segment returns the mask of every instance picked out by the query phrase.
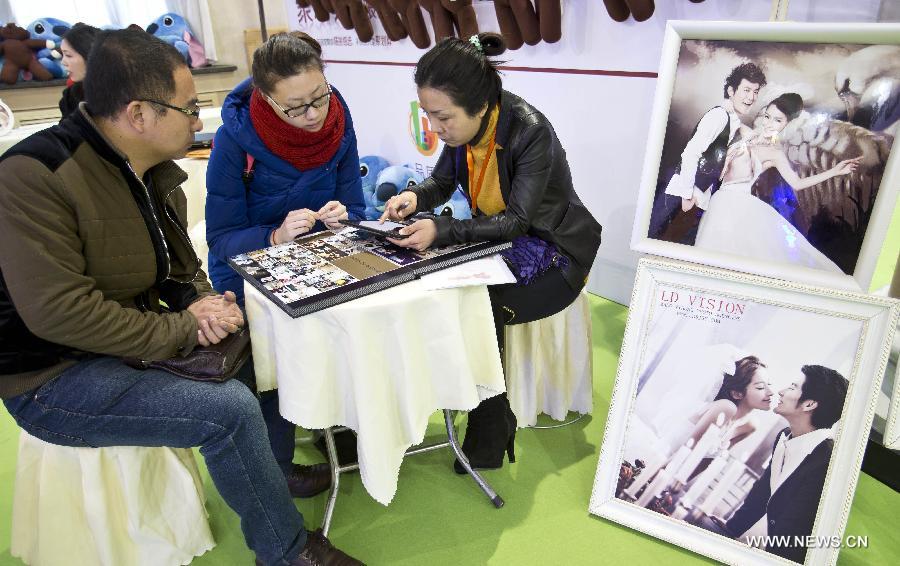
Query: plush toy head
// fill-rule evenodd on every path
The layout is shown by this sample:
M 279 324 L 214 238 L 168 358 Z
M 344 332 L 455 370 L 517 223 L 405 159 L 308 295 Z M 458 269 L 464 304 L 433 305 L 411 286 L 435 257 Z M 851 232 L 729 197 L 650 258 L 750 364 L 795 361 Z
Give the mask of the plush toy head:
M 383 212 L 386 201 L 407 188 L 420 183 L 424 180 L 423 176 L 407 166 L 398 165 L 388 167 L 381 172 L 378 176 L 373 201 L 376 209 Z
M 472 218 L 471 207 L 468 201 L 461 191 L 457 189 L 446 203 L 440 205 L 433 210 L 434 214 L 440 216 L 451 216 L 454 218 L 462 220 Z
M 62 38 L 69 30 L 72 26 L 69 23 L 59 19 L 46 17 L 31 22 L 26 28 L 29 33 L 31 38 L 50 40 L 54 41 L 58 45 Z
M 195 37 L 186 20 L 180 15 L 173 13 L 166 13 L 159 17 L 146 28 L 147 32 L 172 45 L 182 54 L 189 66 L 195 68 L 207 65 L 207 61 L 203 47 Z
M 17 40 L 27 40 L 30 36 L 28 30 L 18 26 L 13 22 L 9 22 L 0 29 L 0 36 L 4 40 L 10 39 Z
M 365 215 L 366 219 L 376 219 L 380 216 L 381 212 L 376 209 L 374 200 L 376 187 L 376 182 L 379 175 L 385 168 L 389 167 L 389 162 L 385 159 L 379 156 L 369 155 L 360 158 L 360 173 L 365 204 Z
M 62 38 L 71 28 L 70 23 L 54 18 L 47 18 L 36 19 L 26 27 L 32 39 L 40 39 L 52 42 L 53 47 L 45 47 L 37 52 L 38 62 L 47 69 L 54 78 L 62 78 L 68 74 L 65 68 L 61 63 L 61 56 L 60 47 Z

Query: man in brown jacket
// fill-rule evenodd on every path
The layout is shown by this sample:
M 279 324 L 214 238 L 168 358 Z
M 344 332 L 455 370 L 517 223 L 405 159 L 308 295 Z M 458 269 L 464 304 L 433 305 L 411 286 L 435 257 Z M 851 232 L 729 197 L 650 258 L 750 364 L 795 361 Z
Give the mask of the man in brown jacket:
M 180 186 L 187 176 L 171 159 L 182 157 L 201 126 L 192 75 L 176 49 L 142 31 L 130 29 L 104 33 L 97 41 L 87 64 L 86 101 L 68 119 L 17 144 L 0 158 L 0 398 L 17 423 L 31 435 L 60 445 L 94 447 L 118 445 L 200 447 L 212 478 L 226 502 L 238 513 L 247 543 L 263 564 L 358 564 L 333 546 L 319 533 L 307 533 L 271 451 L 259 403 L 241 382 L 210 383 L 187 380 L 159 370 L 136 370 L 121 362 L 123 356 L 155 361 L 188 354 L 195 346 L 216 343 L 245 324 L 232 294 L 218 295 L 212 291 L 185 230 L 186 201 Z

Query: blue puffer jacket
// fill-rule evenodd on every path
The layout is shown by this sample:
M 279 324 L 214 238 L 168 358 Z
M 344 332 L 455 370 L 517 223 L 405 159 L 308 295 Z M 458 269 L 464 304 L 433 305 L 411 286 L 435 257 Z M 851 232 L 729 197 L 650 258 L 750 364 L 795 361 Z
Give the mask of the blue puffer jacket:
M 300 171 L 268 150 L 252 126 L 249 109 L 252 87 L 249 79 L 236 87 L 226 98 L 222 111 L 223 125 L 217 130 L 207 172 L 206 233 L 209 250 L 209 276 L 218 292 L 234 291 L 243 305 L 243 279 L 226 264 L 228 257 L 269 246 L 269 233 L 280 225 L 289 211 L 305 208 L 316 211 L 329 201 L 336 200 L 347 206 L 350 219 L 363 219 L 365 205 L 362 191 L 356 138 L 349 109 L 340 94 L 334 90 L 345 110 L 345 131 L 340 147 L 329 162 L 315 169 Z M 255 159 L 253 179 L 247 187 L 242 179 L 248 153 Z M 317 222 L 312 231 L 324 230 L 324 224 Z

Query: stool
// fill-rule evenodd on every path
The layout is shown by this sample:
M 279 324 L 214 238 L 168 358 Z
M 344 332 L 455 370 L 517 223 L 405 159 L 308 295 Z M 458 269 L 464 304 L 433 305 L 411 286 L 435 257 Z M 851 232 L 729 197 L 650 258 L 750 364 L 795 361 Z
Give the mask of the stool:
M 77 566 L 162 566 L 186 564 L 215 545 L 207 520 L 202 483 L 192 450 L 161 447 L 133 447 L 77 448 L 49 444 L 22 431 L 20 435 L 13 503 L 11 554 L 32 566 L 54 566 L 62 564 Z
M 509 402 L 520 427 L 534 427 L 538 414 L 544 413 L 559 421 L 564 420 L 569 410 L 584 414 L 592 413 L 592 361 L 591 320 L 587 293 L 583 290 L 571 305 L 555 315 L 529 323 L 505 326 L 505 367 Z

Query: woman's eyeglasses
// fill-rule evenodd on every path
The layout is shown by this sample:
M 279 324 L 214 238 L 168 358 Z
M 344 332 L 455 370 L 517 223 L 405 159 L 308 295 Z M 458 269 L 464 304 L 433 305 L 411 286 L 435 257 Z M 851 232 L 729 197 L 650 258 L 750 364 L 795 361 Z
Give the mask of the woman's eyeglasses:
M 191 108 L 185 108 L 173 105 L 160 101 L 152 99 L 142 99 L 143 101 L 148 102 L 174 110 L 178 111 L 194 119 L 199 119 L 200 115 L 200 107 L 194 106 Z
M 332 91 L 330 84 L 326 83 L 326 93 L 311 101 L 310 103 L 286 109 L 279 104 L 267 94 L 263 95 L 284 114 L 289 118 L 297 118 L 305 115 L 311 107 L 317 109 L 324 107 L 329 102 Z

